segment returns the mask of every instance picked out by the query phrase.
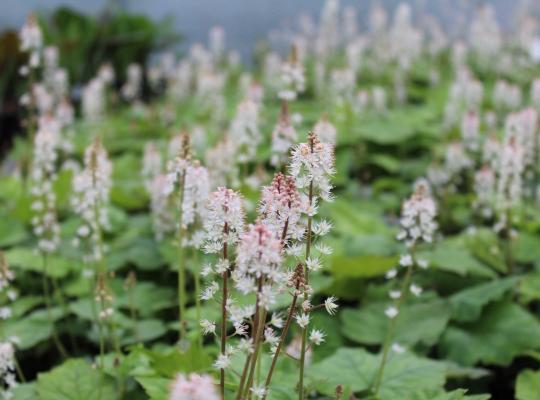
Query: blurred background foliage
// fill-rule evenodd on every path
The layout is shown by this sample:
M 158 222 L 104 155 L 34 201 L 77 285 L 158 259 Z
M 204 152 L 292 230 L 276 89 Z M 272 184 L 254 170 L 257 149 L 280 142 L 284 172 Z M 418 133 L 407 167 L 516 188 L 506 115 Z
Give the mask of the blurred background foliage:
M 146 65 L 152 54 L 180 42 L 183 36 L 174 32 L 171 20 L 155 21 L 146 16 L 129 13 L 118 8 L 108 8 L 97 16 L 86 15 L 68 7 L 59 7 L 53 13 L 39 16 L 46 44 L 54 43 L 58 47 L 60 56 L 60 65 L 67 69 L 73 89 L 72 99 L 76 104 L 79 100 L 81 86 L 92 77 L 103 63 L 110 62 L 116 71 L 116 87 L 123 82 L 128 63 L 135 62 Z M 4 153 L 10 145 L 12 139 L 20 130 L 20 109 L 18 103 L 19 96 L 24 90 L 25 81 L 18 78 L 18 70 L 25 60 L 25 56 L 19 52 L 19 41 L 17 31 L 7 30 L 0 34 L 0 133 L 0 154 Z

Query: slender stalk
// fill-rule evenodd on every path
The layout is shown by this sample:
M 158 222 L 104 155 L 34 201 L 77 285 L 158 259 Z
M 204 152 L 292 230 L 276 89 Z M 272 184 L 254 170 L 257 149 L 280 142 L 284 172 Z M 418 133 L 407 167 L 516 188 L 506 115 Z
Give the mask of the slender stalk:
M 304 400 L 304 383 L 305 361 L 306 352 L 307 344 L 307 327 L 302 329 L 301 350 L 300 362 L 298 392 L 299 390 L 299 400 Z M 312 216 L 308 215 L 307 231 L 306 248 L 306 255 L 305 253 L 306 262 L 310 256 L 312 236 Z M 309 202 L 311 208 L 313 199 L 313 181 L 311 181 L 309 188 Z M 309 282 L 309 275 L 307 265 L 307 263 L 304 266 L 304 273 L 306 284 L 310 283 Z M 304 300 L 308 299 L 307 292 L 304 295 Z
M 202 314 L 201 303 L 200 292 L 201 294 L 201 283 L 200 274 L 198 271 L 195 275 L 195 292 L 196 320 L 199 327 L 199 336 L 198 334 L 199 347 L 202 348 L 203 344 L 203 336 L 202 329 L 198 323 L 201 319 Z M 196 265 L 198 265 L 197 252 L 194 248 L 193 250 L 192 262 Z
M 267 313 L 266 309 L 262 308 L 259 319 L 255 340 L 254 345 L 254 352 L 252 357 L 251 364 L 246 386 L 244 389 L 244 398 L 247 397 L 252 386 L 256 366 L 261 345 L 261 340 L 264 329 L 265 322 Z
M 407 268 L 406 274 L 400 288 L 400 296 L 395 303 L 398 313 L 395 317 L 390 320 L 383 347 L 383 352 L 380 365 L 373 386 L 374 397 L 377 398 L 381 385 L 385 367 L 386 365 L 391 342 L 394 334 L 401 307 L 406 298 L 412 275 L 414 264 L 410 264 Z
M 26 378 L 23 372 L 19 362 L 16 356 L 14 354 L 14 362 L 16 371 L 20 381 L 23 383 L 26 383 Z
M 247 375 L 251 370 L 251 366 L 254 361 L 253 353 L 247 356 L 245 368 L 246 368 L 246 373 L 243 380 L 241 381 L 238 398 L 243 400 L 248 392 L 250 386 L 249 379 Z M 262 280 L 259 278 L 258 283 L 257 296 L 255 301 L 256 305 L 254 318 L 252 330 L 254 339 L 256 338 L 259 329 L 261 308 L 260 308 L 258 300 L 258 293 L 261 289 L 262 285 Z M 255 340 L 253 344 L 255 347 Z
M 56 278 L 52 278 L 53 288 L 54 292 L 56 295 L 57 299 L 61 306 L 66 316 L 69 314 L 69 308 L 65 300 L 65 296 L 63 292 L 58 283 Z M 78 352 L 78 348 L 76 340 L 71 330 L 69 330 L 68 333 L 72 349 L 74 352 Z
M 221 354 L 224 355 L 226 350 L 227 329 L 226 328 L 227 310 L 226 310 L 228 294 L 228 270 L 225 270 L 222 275 L 223 282 L 221 312 L 222 312 L 221 319 L 221 341 L 220 339 L 221 344 L 220 348 L 221 350 Z M 220 389 L 221 399 L 225 400 L 225 371 L 222 367 L 220 370 Z M 223 260 L 228 260 L 228 251 L 227 242 L 225 241 L 223 245 L 223 249 L 222 254 Z M 228 233 L 228 226 L 226 223 L 224 227 L 224 231 L 225 237 Z
M 513 240 L 511 232 L 512 230 L 512 211 L 508 209 L 506 219 L 507 217 L 507 222 L 508 226 L 505 230 L 505 234 L 503 240 L 503 247 L 509 275 L 513 274 L 515 267 L 515 263 L 513 255 L 512 246 L 512 240 Z
M 248 372 L 250 371 L 250 367 L 253 357 L 252 353 L 247 355 L 244 367 L 242 374 L 236 399 L 239 400 L 243 399 L 243 396 Z M 257 299 L 256 301 L 256 305 L 254 317 L 253 322 L 252 330 L 254 337 L 257 335 L 259 323 L 260 308 Z
M 185 260 L 183 246 L 183 240 L 185 232 L 183 225 L 183 204 L 184 198 L 185 176 L 185 171 L 180 179 L 178 198 L 179 203 L 178 206 L 178 221 L 177 242 L 178 250 L 177 248 L 178 266 L 178 285 L 179 325 L 180 323 L 179 332 L 179 343 L 186 338 L 186 325 L 184 320 L 186 313 L 186 287 L 185 264 Z
M 47 311 L 47 315 L 48 321 L 52 328 L 52 335 L 53 341 L 62 358 L 68 358 L 68 354 L 66 350 L 60 340 L 57 333 L 54 320 L 53 319 L 51 311 L 51 301 L 49 284 L 47 278 L 47 272 L 48 260 L 47 256 L 44 252 L 42 255 L 42 262 L 43 270 L 42 279 L 43 293 Z
M 265 392 L 262 398 L 262 400 L 266 399 L 268 391 L 276 364 L 282 348 L 284 344 L 288 331 L 290 327 L 296 306 L 298 296 L 295 291 L 289 311 L 284 328 L 283 329 L 274 355 L 272 361 L 268 374 L 265 381 Z M 298 286 L 297 284 L 296 290 L 298 290 Z

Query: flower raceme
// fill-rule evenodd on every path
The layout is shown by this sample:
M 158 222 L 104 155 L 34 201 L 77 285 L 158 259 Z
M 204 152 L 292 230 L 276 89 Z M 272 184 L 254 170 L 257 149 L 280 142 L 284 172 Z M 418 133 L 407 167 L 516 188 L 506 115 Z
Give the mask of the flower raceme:
M 205 230 L 207 234 L 206 238 L 205 249 L 207 253 L 216 253 L 221 251 L 224 244 L 229 244 L 234 245 L 238 240 L 240 235 L 244 229 L 244 222 L 245 216 L 242 197 L 236 192 L 230 189 L 220 187 L 214 192 L 210 194 L 206 211 L 204 223 Z
M 428 242 L 432 242 L 434 233 L 437 227 L 435 220 L 436 212 L 436 205 L 430 194 L 430 190 L 427 181 L 421 180 L 415 184 L 415 191 L 409 200 L 404 202 L 402 209 L 402 214 L 400 222 L 402 230 L 398 233 L 398 239 L 403 240 L 408 247 L 411 247 L 421 240 Z
M 78 236 L 75 241 L 77 245 L 81 239 L 90 239 L 93 247 L 88 255 L 89 261 L 100 261 L 103 257 L 103 248 L 100 243 L 101 229 L 108 229 L 109 225 L 109 221 L 107 209 L 109 202 L 109 196 L 112 184 L 111 178 L 112 172 L 112 163 L 109 161 L 107 153 L 100 140 L 96 138 L 90 146 L 86 149 L 84 157 L 84 169 L 73 178 L 73 194 L 71 202 L 75 212 L 83 219 L 83 223 L 76 232 Z
M 328 201 L 332 201 L 330 178 L 335 173 L 334 164 L 334 150 L 331 144 L 320 141 L 314 133 L 309 133 L 308 142 L 299 144 L 293 148 L 289 170 L 291 175 L 295 178 L 296 184 L 299 189 L 305 189 L 309 187 L 313 192 L 313 201 L 309 205 L 308 214 L 315 214 L 316 202 L 315 198 L 319 197 L 323 200 Z
M 38 237 L 38 247 L 41 252 L 48 253 L 54 252 L 58 247 L 60 243 L 60 227 L 58 223 L 56 209 L 56 196 L 53 189 L 53 185 L 56 179 L 56 162 L 58 157 L 60 133 L 60 126 L 53 117 L 40 118 L 39 127 L 34 139 L 34 149 L 31 175 L 32 183 L 32 192 L 33 202 L 31 206 L 33 213 L 32 223 L 35 235 Z
M 183 374 L 178 374 L 172 384 L 170 391 L 169 400 L 218 400 L 219 398 L 212 377 L 208 375 L 201 375 L 194 373 L 192 373 L 187 376 Z
M 258 221 L 255 225 L 250 225 L 246 231 L 242 236 L 237 249 L 236 266 L 233 277 L 236 282 L 237 289 L 243 294 L 247 294 L 257 292 L 258 296 L 258 305 L 268 310 L 275 304 L 275 300 L 279 288 L 287 283 L 287 274 L 282 267 L 282 241 L 274 235 L 271 230 Z
M 297 190 L 294 178 L 281 173 L 277 173 L 272 181 L 271 185 L 262 188 L 258 211 L 261 218 L 261 222 L 269 228 L 275 236 L 281 239 L 285 242 L 289 239 L 300 240 L 304 237 L 305 229 L 300 219 L 302 210 L 300 194 Z
M 415 254 L 416 246 L 422 242 L 431 243 L 437 226 L 435 219 L 437 211 L 435 202 L 431 196 L 430 189 L 426 180 L 422 179 L 415 183 L 414 192 L 410 198 L 403 203 L 400 224 L 402 229 L 398 235 L 398 240 L 404 241 L 409 251 L 400 257 L 399 265 L 406 271 L 400 284 L 389 292 L 389 296 L 392 301 L 391 305 L 386 308 L 385 314 L 390 321 L 386 338 L 383 345 L 381 362 L 374 383 L 373 389 L 375 397 L 377 397 L 380 387 L 388 357 L 388 352 L 392 349 L 397 355 L 403 353 L 405 349 L 398 343 L 393 343 L 393 337 L 395 333 L 396 323 L 401 311 L 401 307 L 409 292 L 416 297 L 420 296 L 423 289 L 412 281 L 414 267 L 427 268 L 427 262 L 417 258 Z M 398 275 L 397 269 L 391 269 L 386 274 L 386 279 L 395 279 Z

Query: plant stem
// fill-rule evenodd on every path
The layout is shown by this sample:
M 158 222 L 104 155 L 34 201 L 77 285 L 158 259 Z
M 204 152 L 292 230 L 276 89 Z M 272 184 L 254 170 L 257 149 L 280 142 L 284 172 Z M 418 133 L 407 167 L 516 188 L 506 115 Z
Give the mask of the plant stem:
M 134 301 L 133 293 L 134 291 L 134 286 L 131 286 L 128 291 L 129 303 L 131 319 L 133 320 L 133 331 L 134 337 L 137 342 L 139 341 L 138 326 L 137 312 L 135 308 Z
M 401 307 L 407 297 L 408 289 L 411 280 L 414 264 L 414 263 L 407 267 L 406 274 L 400 288 L 400 296 L 395 303 L 396 309 L 398 310 L 398 314 L 390 320 L 383 347 L 383 352 L 380 365 L 373 386 L 374 397 L 377 398 L 380 388 L 390 348 L 391 341 L 393 337 Z
M 227 331 L 226 326 L 227 312 L 226 308 L 227 304 L 228 292 L 228 270 L 225 270 L 222 275 L 223 282 L 221 312 L 222 312 L 221 319 L 221 344 L 220 348 L 221 350 L 221 354 L 224 355 L 226 350 L 226 345 Z M 222 367 L 220 370 L 220 389 L 221 399 L 225 400 L 225 371 Z M 222 256 L 223 260 L 228 260 L 228 251 L 227 242 L 225 241 L 223 245 L 223 251 Z M 224 229 L 225 237 L 228 233 L 228 226 L 229 225 L 225 224 Z
M 43 272 L 42 279 L 43 293 L 47 311 L 47 315 L 48 321 L 52 328 L 52 335 L 53 341 L 63 359 L 68 358 L 68 355 L 58 336 L 55 325 L 52 315 L 51 310 L 51 301 L 49 284 L 47 278 L 47 271 L 48 261 L 47 255 L 43 252 L 42 257 Z
M 199 324 L 199 322 L 201 319 L 202 312 L 201 309 L 201 300 L 200 296 L 201 288 L 200 272 L 198 271 L 195 275 L 195 288 L 196 316 L 197 324 L 199 327 L 199 336 L 198 334 L 199 347 L 202 348 L 203 344 L 203 336 L 202 329 Z M 196 249 L 193 249 L 192 261 L 194 265 L 198 265 L 197 254 Z
M 178 213 L 178 225 L 177 240 L 178 250 L 177 254 L 178 258 L 178 288 L 179 296 L 178 294 L 179 308 L 179 343 L 186 338 L 186 326 L 184 318 L 186 314 L 185 310 L 186 304 L 186 290 L 185 263 L 183 245 L 183 240 L 185 232 L 183 225 L 183 204 L 184 198 L 185 176 L 185 172 L 183 172 L 180 181 L 178 197 L 179 198 Z
M 245 362 L 240 380 L 238 391 L 236 398 L 236 400 L 241 400 L 244 388 L 245 380 L 246 380 L 252 356 L 251 354 L 248 354 Z
M 242 374 L 237 396 L 237 400 L 243 399 L 244 392 L 247 376 L 248 371 L 250 370 L 250 366 L 253 358 L 253 354 L 248 354 L 244 367 Z M 256 301 L 256 305 L 254 317 L 252 330 L 254 337 L 257 335 L 259 323 L 260 308 L 257 299 Z
M 299 395 L 299 400 L 304 400 L 304 381 L 305 361 L 307 342 L 307 327 L 302 329 L 301 354 L 300 358 L 299 381 L 298 387 Z M 307 231 L 306 248 L 306 253 L 305 258 L 307 262 L 310 256 L 312 235 L 312 216 L 308 215 Z M 311 208 L 313 199 L 313 181 L 311 181 L 309 188 L 309 204 Z M 305 262 L 304 269 L 304 273 L 306 285 L 309 283 L 309 275 L 307 265 Z M 308 300 L 308 295 L 306 292 L 304 295 L 304 300 Z
M 52 278 L 53 288 L 55 294 L 57 294 L 57 299 L 59 302 L 65 314 L 68 315 L 69 313 L 69 308 L 66 303 L 64 294 L 55 278 Z M 70 329 L 68 332 L 72 349 L 74 352 L 78 352 L 78 348 L 75 337 Z
M 252 386 L 254 376 L 255 368 L 257 364 L 258 356 L 261 345 L 261 340 L 264 329 L 267 312 L 263 307 L 260 313 L 254 345 L 254 352 L 252 357 L 250 369 L 248 377 L 244 391 L 244 398 L 248 395 L 250 390 Z
M 265 400 L 267 396 L 273 373 L 275 367 L 282 348 L 284 344 L 294 313 L 296 306 L 298 296 L 295 291 L 293 298 L 286 321 L 285 325 L 282 331 L 279 342 L 274 355 L 272 361 L 265 383 L 265 392 L 261 400 Z M 297 284 L 296 290 L 298 290 L 298 286 Z

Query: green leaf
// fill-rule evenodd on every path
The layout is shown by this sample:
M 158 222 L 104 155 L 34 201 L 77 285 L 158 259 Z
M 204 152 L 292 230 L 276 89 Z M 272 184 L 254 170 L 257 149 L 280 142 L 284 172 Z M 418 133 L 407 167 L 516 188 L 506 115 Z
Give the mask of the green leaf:
M 19 349 L 24 350 L 31 348 L 37 344 L 51 337 L 52 333 L 52 326 L 49 320 L 48 312 L 45 310 L 39 310 L 18 319 L 8 320 L 5 323 L 5 333 L 7 337 L 17 337 L 20 342 L 17 346 Z M 53 308 L 51 311 L 51 319 L 54 321 L 58 320 L 62 315 L 62 310 L 59 308 Z
M 146 319 L 148 320 L 132 321 L 132 327 L 130 330 L 131 335 L 127 337 L 123 338 L 122 343 L 127 344 L 136 343 L 141 341 L 145 342 L 154 340 L 164 335 L 168 331 L 165 325 L 160 319 Z
M 343 278 L 372 277 L 382 275 L 397 264 L 398 260 L 397 256 L 386 257 L 384 256 L 370 255 L 351 257 L 336 255 L 331 258 L 331 266 L 333 275 L 338 279 Z
M 518 375 L 516 382 L 516 400 L 538 400 L 540 393 L 540 370 L 536 371 L 530 370 L 525 370 Z
M 5 214 L 1 215 L 2 220 L 2 224 L 0 224 L 0 247 L 5 247 L 12 246 L 21 242 L 25 240 L 28 236 L 24 224 L 20 221 L 16 219 Z
M 9 265 L 15 268 L 19 268 L 25 270 L 42 273 L 44 272 L 44 264 L 42 256 L 37 253 L 33 248 L 17 247 L 5 252 L 6 259 Z M 66 276 L 71 270 L 75 268 L 76 263 L 68 259 L 53 255 L 47 257 L 47 264 L 46 275 L 56 278 L 61 278 Z
M 503 254 L 500 250 L 497 236 L 492 230 L 486 229 L 479 229 L 473 234 L 467 234 L 466 237 L 467 244 L 473 255 L 481 261 L 487 264 L 501 273 L 506 273 L 508 268 Z
M 431 345 L 436 343 L 447 324 L 450 317 L 450 312 L 447 302 L 440 300 L 403 306 L 397 320 L 395 338 L 397 342 L 411 346 L 419 342 Z M 374 303 L 368 304 L 357 310 L 353 309 L 345 309 L 340 316 L 342 323 L 343 334 L 348 338 L 357 342 L 371 345 L 380 344 L 384 341 L 388 327 L 388 319 L 384 313 L 387 303 Z
M 36 400 L 37 398 L 37 394 L 35 390 L 36 383 L 26 383 L 25 384 L 21 384 L 14 388 L 12 392 L 13 392 L 13 398 L 17 400 Z
M 116 398 L 116 393 L 112 384 L 101 376 L 99 371 L 93 368 L 85 361 L 78 359 L 65 361 L 65 363 L 49 372 L 38 375 L 38 380 L 36 389 L 40 400 L 111 400 Z
M 540 237 L 523 232 L 519 234 L 512 246 L 513 255 L 517 261 L 525 263 L 532 263 L 540 259 Z
M 179 372 L 194 372 L 207 370 L 212 365 L 212 360 L 208 355 L 205 350 L 194 344 L 192 344 L 188 350 L 184 352 L 179 351 L 176 347 L 165 351 L 154 351 L 142 348 L 137 350 L 150 359 L 152 368 L 161 376 L 172 378 Z
M 162 287 L 158 286 L 152 282 L 137 282 L 135 286 L 122 292 L 122 294 L 117 297 L 117 303 L 118 305 L 127 309 L 134 308 L 143 316 L 151 316 L 156 312 L 175 305 L 175 292 L 172 288 Z
M 163 377 L 157 376 L 137 376 L 135 379 L 142 385 L 145 392 L 150 398 L 152 400 L 168 400 L 169 396 L 169 388 L 171 384 L 171 380 Z
M 528 351 L 540 348 L 540 323 L 535 317 L 518 305 L 510 302 L 493 303 L 486 307 L 480 318 L 474 322 L 455 326 L 451 326 L 447 328 L 441 340 L 440 347 L 441 352 L 444 356 L 462 365 L 473 365 L 479 362 L 487 364 L 506 365 L 510 363 L 513 358 Z
M 499 279 L 477 285 L 458 292 L 450 297 L 450 303 L 452 307 L 452 319 L 462 322 L 468 322 L 473 321 L 479 318 L 483 308 L 491 302 L 500 300 L 505 294 L 516 286 L 519 280 L 517 277 L 509 277 L 507 278 Z
M 380 356 L 371 354 L 361 348 L 341 348 L 333 355 L 314 365 L 308 369 L 308 375 L 310 379 L 318 381 L 317 389 L 327 395 L 332 395 L 337 385 L 348 386 L 354 393 L 369 389 L 374 379 L 379 366 Z M 381 400 L 407 399 L 419 390 L 436 389 L 442 388 L 445 382 L 445 367 L 437 362 L 406 353 L 390 357 L 386 366 L 381 385 L 380 396 Z
M 468 275 L 489 278 L 496 277 L 496 273 L 472 256 L 467 248 L 463 245 L 456 244 L 449 241 L 444 241 L 437 244 L 436 248 L 431 251 L 426 251 L 419 253 L 419 257 L 427 259 L 433 267 L 446 271 L 455 273 L 462 276 Z
M 536 271 L 529 274 L 523 276 L 520 282 L 518 287 L 520 295 L 526 303 L 536 300 L 540 300 L 540 271 Z

